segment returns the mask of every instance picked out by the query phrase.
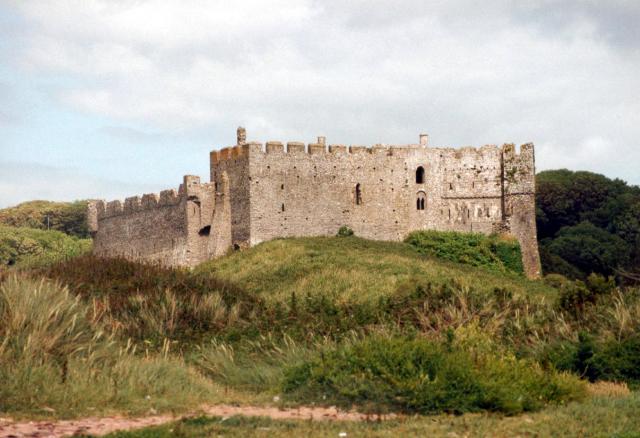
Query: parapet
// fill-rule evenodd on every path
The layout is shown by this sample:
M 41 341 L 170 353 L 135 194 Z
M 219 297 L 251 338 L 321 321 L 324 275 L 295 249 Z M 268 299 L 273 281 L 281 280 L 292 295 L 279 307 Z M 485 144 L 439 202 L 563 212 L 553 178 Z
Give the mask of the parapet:
M 325 154 L 334 155 L 367 153 L 378 155 L 409 155 L 415 152 L 429 147 L 429 136 L 425 134 L 419 134 L 419 143 L 415 144 L 396 145 L 376 144 L 371 146 L 335 144 L 327 145 L 325 136 L 319 136 L 316 142 L 307 144 L 297 141 L 284 142 L 272 140 L 265 143 L 253 142 L 245 142 L 239 145 L 224 148 L 210 153 L 211 164 L 215 165 L 222 161 L 235 159 L 251 155 L 268 154 L 298 154 L 318 155 Z M 479 147 L 463 147 L 459 148 L 443 147 L 431 148 L 439 153 L 442 158 L 455 160 L 466 159 L 482 159 L 488 157 L 503 155 L 506 159 L 511 156 L 526 158 L 533 156 L 533 144 L 528 143 L 521 146 L 519 153 L 514 144 L 506 144 L 502 146 L 492 145 L 486 145 Z M 245 132 L 239 132 L 240 139 Z
M 112 217 L 130 214 L 136 212 L 177 205 L 190 194 L 201 187 L 208 187 L 212 184 L 201 184 L 199 177 L 191 175 L 185 175 L 182 183 L 178 190 L 172 189 L 164 190 L 159 193 L 153 193 L 137 196 L 127 197 L 122 203 L 119 199 L 105 203 L 103 200 L 91 201 L 90 210 L 95 217 L 100 220 Z

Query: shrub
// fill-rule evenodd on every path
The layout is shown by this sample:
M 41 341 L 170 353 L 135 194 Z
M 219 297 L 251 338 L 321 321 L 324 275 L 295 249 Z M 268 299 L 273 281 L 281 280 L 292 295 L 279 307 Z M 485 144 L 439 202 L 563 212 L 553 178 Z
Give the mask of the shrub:
M 62 232 L 69 235 L 81 238 L 88 238 L 89 234 L 87 220 L 87 201 L 63 202 L 37 201 L 29 201 L 10 208 L 0 209 L 0 224 L 18 227 L 23 227 L 34 228 L 44 230 L 53 230 Z
M 523 273 L 522 259 L 519 245 L 517 241 L 503 236 L 488 236 L 476 233 L 443 232 L 430 230 L 411 232 L 404 241 L 410 245 L 419 252 L 454 262 L 483 267 L 495 271 L 509 271 Z
M 55 231 L 47 231 L 28 228 L 22 228 L 0 225 L 0 265 L 23 267 L 30 267 L 49 264 L 59 260 L 63 260 L 78 256 L 89 251 L 91 247 L 91 241 L 87 239 L 81 239 L 69 236 L 61 232 Z
M 338 231 L 337 234 L 338 237 L 347 237 L 352 236 L 354 235 L 354 231 L 350 228 L 346 226 L 341 226 Z
M 285 375 L 283 391 L 293 398 L 348 406 L 359 405 L 361 409 L 386 410 L 425 413 L 451 412 L 457 413 L 487 410 L 511 414 L 539 409 L 547 403 L 558 403 L 579 398 L 583 395 L 584 387 L 577 378 L 540 368 L 536 364 L 507 355 L 487 352 L 457 345 L 451 342 L 439 343 L 418 339 L 373 336 L 360 342 L 323 352 L 319 357 L 288 369 Z
M 610 276 L 606 278 L 599 274 L 593 273 L 587 277 L 586 283 L 579 280 L 571 281 L 558 274 L 554 274 L 545 278 L 546 282 L 552 281 L 560 291 L 558 298 L 558 302 L 559 308 L 572 314 L 578 316 L 582 314 L 586 305 L 595 303 L 598 298 L 608 295 L 615 290 L 616 286 L 614 278 Z

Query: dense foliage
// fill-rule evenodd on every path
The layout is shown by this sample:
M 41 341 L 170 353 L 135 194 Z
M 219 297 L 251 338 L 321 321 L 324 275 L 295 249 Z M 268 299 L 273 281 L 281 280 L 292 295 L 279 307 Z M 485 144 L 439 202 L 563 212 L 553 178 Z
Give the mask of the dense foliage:
M 56 231 L 49 231 L 29 228 L 6 226 L 0 225 L 0 266 L 11 266 L 24 267 L 45 264 L 78 256 L 88 251 L 92 242 L 88 239 L 82 239 Z
M 56 230 L 72 236 L 83 238 L 89 237 L 87 221 L 87 201 L 63 202 L 35 201 L 29 201 L 16 206 L 0 210 L 0 225 L 7 225 L 17 227 L 26 227 L 47 230 Z
M 602 175 L 581 171 L 575 172 L 564 169 L 540 172 L 536 177 L 537 189 L 536 197 L 537 209 L 537 223 L 543 269 L 546 273 L 555 272 L 574 278 L 585 278 L 592 272 L 608 275 L 621 271 L 636 270 L 640 267 L 640 187 L 630 186 L 618 179 L 612 180 Z
M 425 230 L 412 233 L 404 240 L 421 253 L 433 256 L 450 261 L 477 266 L 496 271 L 511 271 L 519 273 L 523 273 L 522 257 L 518 242 L 514 239 L 494 235 L 488 236 L 477 233 L 444 232 Z
M 512 414 L 538 409 L 550 402 L 563 402 L 582 397 L 584 390 L 577 377 L 558 374 L 551 370 L 545 371 L 531 362 L 495 352 L 495 348 L 480 347 L 482 338 L 457 344 L 454 339 L 446 343 L 438 343 L 422 339 L 392 338 L 374 336 L 354 344 L 326 351 L 320 356 L 288 370 L 284 382 L 284 391 L 302 399 L 318 401 L 325 400 L 349 407 L 353 405 L 364 406 L 379 412 L 385 410 L 427 413 L 450 412 L 458 413 L 483 410 L 496 411 Z

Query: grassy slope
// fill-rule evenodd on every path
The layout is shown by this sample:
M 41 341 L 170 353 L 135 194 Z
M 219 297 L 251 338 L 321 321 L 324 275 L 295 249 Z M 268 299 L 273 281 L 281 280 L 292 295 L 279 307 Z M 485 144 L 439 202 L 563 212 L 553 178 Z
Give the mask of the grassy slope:
M 496 288 L 509 288 L 516 295 L 526 294 L 554 296 L 556 290 L 546 286 L 542 283 L 529 281 L 516 274 L 495 274 L 482 269 L 449 262 L 421 255 L 405 243 L 371 241 L 353 237 L 319 237 L 311 238 L 280 239 L 266 242 L 244 251 L 204 263 L 196 269 L 200 272 L 211 272 L 222 279 L 230 281 L 269 300 L 287 300 L 293 292 L 300 296 L 306 293 L 323 294 L 334 297 L 338 300 L 368 300 L 393 293 L 402 282 L 418 279 L 430 281 L 437 285 L 453 281 L 462 286 L 473 286 L 481 290 L 492 290 Z

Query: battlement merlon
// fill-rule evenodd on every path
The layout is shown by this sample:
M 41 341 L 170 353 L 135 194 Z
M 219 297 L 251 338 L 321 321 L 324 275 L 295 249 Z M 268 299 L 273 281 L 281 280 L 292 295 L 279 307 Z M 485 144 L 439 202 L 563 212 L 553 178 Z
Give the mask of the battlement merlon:
M 223 161 L 234 160 L 250 156 L 259 156 L 263 154 L 279 154 L 283 155 L 296 154 L 318 155 L 323 154 L 354 154 L 358 153 L 410 155 L 426 148 L 428 144 L 428 138 L 427 134 L 420 134 L 420 143 L 416 144 L 394 145 L 378 144 L 371 146 L 334 144 L 326 145 L 324 137 L 318 137 L 318 142 L 306 144 L 298 141 L 283 142 L 279 141 L 268 141 L 264 144 L 259 142 L 245 142 L 244 144 L 227 147 L 209 152 L 211 168 Z M 520 164 L 533 166 L 534 152 L 534 147 L 532 143 L 526 143 L 521 146 L 519 152 L 514 144 L 505 144 L 501 146 L 491 145 L 486 145 L 478 147 L 472 147 L 468 146 L 456 148 L 450 147 L 433 147 L 429 149 L 437 151 L 445 158 L 460 159 L 471 156 L 488 154 L 503 155 L 505 160 Z
M 199 176 L 185 175 L 182 183 L 177 190 L 173 189 L 164 190 L 158 193 L 151 193 L 140 196 L 126 197 L 123 203 L 120 199 L 107 202 L 103 200 L 93 200 L 88 203 L 87 212 L 90 232 L 94 233 L 98 231 L 99 221 L 112 217 L 133 214 L 137 212 L 178 205 L 184 200 L 194 196 L 199 196 L 203 190 L 208 190 L 212 189 L 212 185 L 208 183 L 202 184 Z

